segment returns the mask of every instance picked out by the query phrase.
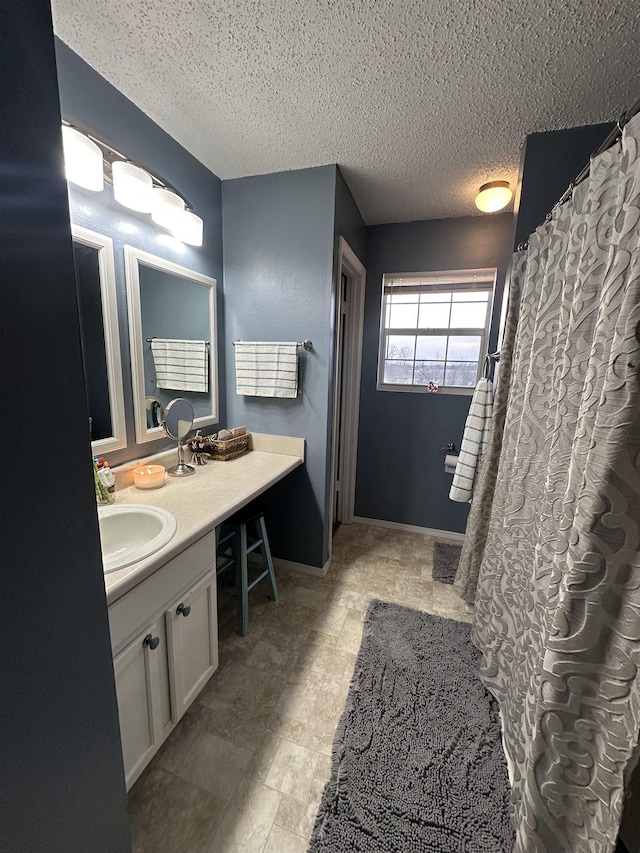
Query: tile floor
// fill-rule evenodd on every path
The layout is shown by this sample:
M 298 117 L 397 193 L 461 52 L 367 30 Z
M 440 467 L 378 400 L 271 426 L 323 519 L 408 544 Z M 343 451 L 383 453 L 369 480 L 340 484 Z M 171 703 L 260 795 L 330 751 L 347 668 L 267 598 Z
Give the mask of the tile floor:
M 451 587 L 434 582 L 431 576 L 433 539 L 421 535 L 360 525 L 341 526 L 334 539 L 332 567 L 326 578 L 278 572 L 280 601 L 268 601 L 264 583 L 250 595 L 250 626 L 247 638 L 235 634 L 235 599 L 219 595 L 220 666 L 217 671 L 130 792 L 129 801 L 134 853 L 306 853 L 323 787 L 330 774 L 330 753 L 336 725 L 342 712 L 361 638 L 362 620 L 370 600 L 377 597 L 466 622 L 471 618 Z

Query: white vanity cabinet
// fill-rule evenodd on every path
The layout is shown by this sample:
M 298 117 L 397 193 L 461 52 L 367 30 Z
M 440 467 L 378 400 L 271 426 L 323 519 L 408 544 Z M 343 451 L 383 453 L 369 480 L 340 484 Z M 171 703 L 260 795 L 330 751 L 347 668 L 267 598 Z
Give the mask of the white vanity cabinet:
M 216 575 L 213 571 L 170 606 L 165 613 L 168 650 L 168 660 L 171 679 L 173 703 L 177 723 L 218 666 L 217 642 Z
M 131 787 L 217 667 L 217 629 L 216 578 L 214 566 L 215 538 L 211 531 L 108 607 L 122 744 L 127 788 Z
M 142 632 L 115 657 L 113 661 L 119 714 L 121 740 L 127 789 L 133 784 L 171 730 L 173 721 L 171 708 L 165 625 L 161 619 L 143 628 Z

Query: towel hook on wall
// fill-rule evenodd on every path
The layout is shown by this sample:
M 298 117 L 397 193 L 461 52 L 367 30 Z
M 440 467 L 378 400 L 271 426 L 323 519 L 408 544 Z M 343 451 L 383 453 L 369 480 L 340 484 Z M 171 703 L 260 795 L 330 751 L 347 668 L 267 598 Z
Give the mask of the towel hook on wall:
M 489 379 L 491 375 L 492 362 L 498 362 L 500 358 L 500 354 L 498 350 L 494 353 L 487 353 L 484 360 L 483 378 Z

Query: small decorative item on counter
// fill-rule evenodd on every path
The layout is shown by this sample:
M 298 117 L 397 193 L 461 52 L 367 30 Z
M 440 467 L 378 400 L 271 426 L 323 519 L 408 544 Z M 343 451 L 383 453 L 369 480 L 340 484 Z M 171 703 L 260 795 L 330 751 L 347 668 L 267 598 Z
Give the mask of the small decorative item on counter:
M 95 486 L 96 499 L 99 505 L 103 506 L 113 504 L 115 501 L 115 485 L 112 492 L 109 490 L 109 486 L 104 482 L 104 476 L 101 476 L 101 468 L 99 468 L 99 461 L 97 457 L 93 457 L 94 482 Z
M 232 430 L 222 430 L 218 433 L 211 436 L 202 436 L 198 434 L 186 442 L 194 455 L 200 456 L 204 455 L 216 461 L 227 461 L 235 458 L 250 450 L 251 434 L 246 432 L 246 428 L 240 428 L 244 429 L 244 433 L 235 437 Z
M 202 446 L 203 437 L 198 429 L 195 435 L 187 444 L 191 452 L 191 463 L 196 466 L 202 466 L 206 464 L 208 456 L 208 454 L 202 450 L 198 449 Z
M 438 384 L 432 381 L 430 381 L 427 386 L 427 391 L 430 392 L 436 392 L 440 389 L 439 388 Z
M 246 426 L 241 426 L 239 427 L 233 428 L 231 431 L 233 437 L 237 437 L 242 436 L 247 434 L 247 430 Z
M 161 488 L 165 483 L 165 466 L 154 464 L 146 464 L 133 469 L 133 474 L 134 484 L 137 489 L 143 490 Z

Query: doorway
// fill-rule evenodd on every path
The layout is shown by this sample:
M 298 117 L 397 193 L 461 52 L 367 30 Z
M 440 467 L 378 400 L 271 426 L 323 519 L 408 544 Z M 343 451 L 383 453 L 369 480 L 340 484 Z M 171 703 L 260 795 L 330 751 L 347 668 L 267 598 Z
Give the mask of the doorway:
M 338 261 L 335 309 L 335 325 L 333 418 L 331 483 L 332 520 L 334 534 L 341 523 L 349 524 L 353 522 L 354 510 L 360 387 L 366 270 L 346 241 L 340 236 L 338 248 Z

